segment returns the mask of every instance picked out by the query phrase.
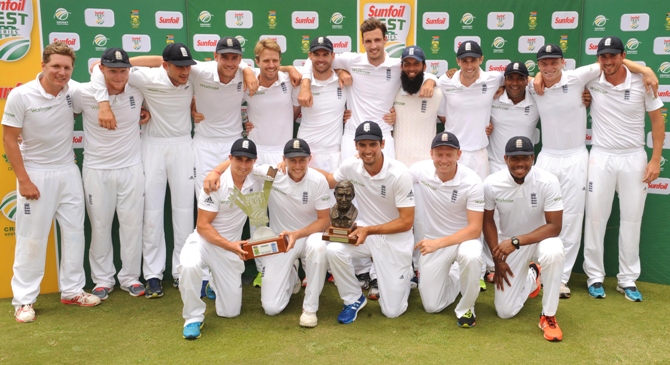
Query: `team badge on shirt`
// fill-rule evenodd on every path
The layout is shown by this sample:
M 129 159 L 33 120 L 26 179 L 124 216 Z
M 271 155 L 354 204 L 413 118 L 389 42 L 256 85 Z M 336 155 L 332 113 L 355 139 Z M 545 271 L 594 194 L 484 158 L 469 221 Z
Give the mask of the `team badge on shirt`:
M 486 94 L 487 92 L 487 84 L 483 84 L 482 87 L 482 94 Z
M 568 85 L 566 84 L 567 85 L 563 85 L 562 88 L 562 92 L 565 94 L 569 93 L 568 92 Z
M 382 198 L 386 198 L 386 187 L 385 185 L 381 185 L 381 196 Z
M 426 100 L 422 100 L 421 105 L 421 113 L 426 113 L 427 107 L 427 102 Z
M 624 95 L 624 100 L 630 100 L 630 90 L 625 90 Z
M 537 196 L 534 192 L 530 194 L 530 199 L 531 207 L 536 208 L 538 204 L 537 200 Z
M 387 68 L 386 73 L 386 81 L 390 81 L 391 79 L 391 69 L 389 68 Z
M 282 82 L 281 84 L 281 88 L 283 92 L 283 93 L 287 93 L 287 88 L 285 82 Z
M 308 192 L 306 191 L 304 191 L 302 195 L 302 203 L 304 204 L 308 204 L 309 200 L 308 197 Z
M 458 198 L 458 190 L 454 190 L 452 193 L 451 197 L 451 201 L 452 203 L 456 203 L 456 202 Z

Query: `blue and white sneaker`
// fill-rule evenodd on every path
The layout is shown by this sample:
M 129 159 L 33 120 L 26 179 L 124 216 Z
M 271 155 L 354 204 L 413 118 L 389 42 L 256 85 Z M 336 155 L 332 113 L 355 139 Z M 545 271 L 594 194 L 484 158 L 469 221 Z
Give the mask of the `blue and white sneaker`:
M 641 302 L 643 298 L 641 294 L 635 286 L 623 287 L 619 287 L 621 286 L 617 285 L 616 290 L 619 292 L 624 294 L 626 299 L 627 299 L 634 302 Z
M 596 282 L 588 287 L 588 291 L 590 296 L 594 298 L 601 299 L 606 297 L 606 295 L 603 287 L 601 282 Z
M 216 294 L 212 288 L 210 283 L 207 283 L 205 290 L 206 295 L 208 299 L 213 300 L 217 299 L 216 298 Z
M 183 338 L 186 339 L 196 339 L 201 337 L 201 329 L 204 324 L 204 322 L 194 322 L 186 325 L 183 329 Z
M 358 300 L 352 304 L 348 305 L 344 305 L 344 308 L 338 316 L 338 322 L 342 324 L 348 324 L 353 322 L 356 320 L 358 311 L 364 307 L 367 303 L 367 299 L 363 293 Z

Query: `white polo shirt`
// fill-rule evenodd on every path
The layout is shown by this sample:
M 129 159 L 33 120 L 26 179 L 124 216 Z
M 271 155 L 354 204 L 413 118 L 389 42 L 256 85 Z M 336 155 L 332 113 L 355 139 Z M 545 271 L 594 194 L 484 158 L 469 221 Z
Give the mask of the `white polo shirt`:
M 476 151 L 486 147 L 489 142 L 485 130 L 489 123 L 493 97 L 499 88 L 505 82 L 501 72 L 486 72 L 480 69 L 479 77 L 474 83 L 467 87 L 460 82 L 460 69 L 450 78 L 443 74 L 438 80 L 437 86 L 441 89 L 446 99 L 446 108 L 444 112 L 446 118 L 445 130 L 456 135 L 463 151 Z
M 394 137 L 395 143 L 396 159 L 402 162 L 408 167 L 417 162 L 430 158 L 430 145 L 437 132 L 437 116 L 442 98 L 442 93 L 440 89 L 436 87 L 432 98 L 421 98 L 416 94 L 410 95 L 401 88 L 399 90 L 395 98 L 394 105 L 396 113 L 396 122 L 394 126 Z
M 531 232 L 546 223 L 545 212 L 559 211 L 563 210 L 562 196 L 558 180 L 553 174 L 533 166 L 521 185 L 516 183 L 508 170 L 502 170 L 488 176 L 484 181 L 485 210 L 492 210 L 497 209 L 499 213 L 499 223 L 498 229 L 500 241 Z
M 284 230 L 294 231 L 305 227 L 317 219 L 317 210 L 329 210 L 331 193 L 326 179 L 324 175 L 309 167 L 306 174 L 300 182 L 293 181 L 288 174 L 278 172 L 273 183 L 268 205 L 269 211 L 270 228 L 277 234 Z M 253 175 L 262 184 L 265 180 L 270 165 L 255 165 Z
M 201 189 L 198 200 L 198 209 L 210 212 L 218 212 L 211 224 L 219 233 L 223 237 L 230 241 L 237 241 L 241 239 L 242 232 L 247 216 L 233 201 L 231 195 L 234 191 L 234 184 L 230 170 L 229 168 L 220 176 L 220 186 L 218 190 L 212 192 L 208 195 Z M 250 175 L 247 175 L 240 193 L 244 194 L 262 191 L 262 185 Z
M 150 122 L 142 126 L 143 136 L 151 138 L 174 138 L 191 136 L 191 111 L 190 107 L 193 95 L 193 87 L 190 81 L 183 85 L 174 86 L 168 76 L 166 70 L 162 68 L 131 67 L 129 77 L 129 83 L 141 90 L 144 95 L 147 106 L 151 114 Z M 96 100 L 100 102 L 110 100 L 102 74 L 91 74 L 91 84 L 96 93 Z
M 249 121 L 253 123 L 254 127 L 248 137 L 255 142 L 258 147 L 283 147 L 285 143 L 293 137 L 293 125 L 294 117 L 293 106 L 299 106 L 297 99 L 293 99 L 293 88 L 288 74 L 282 72 L 278 72 L 278 80 L 269 87 L 260 86 L 254 96 L 250 97 L 247 91 L 244 96 L 244 99 L 247 103 Z M 257 77 L 260 73 L 260 69 L 256 68 L 254 72 Z
M 341 144 L 343 129 L 343 117 L 347 101 L 346 92 L 339 85 L 337 74 L 333 72 L 330 78 L 324 81 L 313 79 L 311 81 L 311 89 L 313 97 L 313 103 L 312 107 L 306 108 L 301 108 L 301 123 L 297 134 L 298 138 L 304 139 L 308 144 L 314 148 L 330 149 L 335 148 L 339 151 Z M 296 100 L 299 88 L 295 88 L 294 92 Z
M 506 92 L 493 102 L 491 109 L 491 122 L 493 126 L 493 130 L 489 138 L 488 155 L 490 160 L 500 164 L 505 164 L 504 159 L 504 152 L 506 144 L 510 138 L 517 136 L 525 136 L 535 143 L 534 136 L 539 118 L 539 113 L 536 106 L 527 89 L 525 98 L 517 104 L 513 104 Z M 528 86 L 532 89 L 532 84 Z
M 45 91 L 40 82 L 43 73 L 39 73 L 35 79 L 12 90 L 7 99 L 2 120 L 3 125 L 22 129 L 21 134 L 22 141 L 20 148 L 25 167 L 30 167 L 42 169 L 58 169 L 65 165 L 74 163 L 73 141 L 74 121 L 71 93 L 79 86 L 78 82 L 71 80 L 55 97 Z
M 409 170 L 421 193 L 422 198 L 420 202 L 423 206 L 417 206 L 417 209 L 423 209 L 425 218 L 425 234 L 427 239 L 434 239 L 451 235 L 468 226 L 467 211 L 484 212 L 484 194 L 481 180 L 475 172 L 462 164 L 458 164 L 456 174 L 453 179 L 445 182 L 438 178 L 433 160 L 425 160 L 413 164 Z
M 189 79 L 193 85 L 196 101 L 196 107 L 199 113 L 203 114 L 205 118 L 202 122 L 195 124 L 195 134 L 211 140 L 220 140 L 224 142 L 233 141 L 241 137 L 243 129 L 241 113 L 241 105 L 243 101 L 244 93 L 243 73 L 239 68 L 233 79 L 225 85 L 220 80 L 216 61 L 208 61 L 206 62 L 199 62 L 191 68 Z
M 333 174 L 335 181 L 349 180 L 354 184 L 355 196 L 359 212 L 358 219 L 366 225 L 378 225 L 387 223 L 399 217 L 398 208 L 415 207 L 412 178 L 404 164 L 388 157 L 384 157 L 383 166 L 380 172 L 374 176 L 370 176 L 364 168 L 362 160 L 353 157 L 344 161 Z
M 600 68 L 596 63 L 573 70 L 564 70 L 559 82 L 544 90 L 544 95 L 539 97 L 531 86 L 530 91 L 540 114 L 542 134 L 542 148 L 554 151 L 569 151 L 584 148 L 586 136 L 586 108 L 583 103 L 582 94 L 588 82 L 597 78 L 600 73 Z
M 140 90 L 128 84 L 122 93 L 115 95 L 110 95 L 110 105 L 116 117 L 117 127 L 114 131 L 99 126 L 98 119 L 99 106 L 95 99 L 95 92 L 89 83 L 84 83 L 72 94 L 74 112 L 82 115 L 84 135 L 84 157 L 83 166 L 92 169 L 119 169 L 128 167 L 141 163 L 140 128 L 139 123 L 141 106 L 144 100 L 143 95 Z M 97 67 L 93 72 L 100 72 Z
M 610 149 L 628 149 L 645 146 L 645 111 L 649 112 L 663 107 L 663 102 L 658 98 L 653 98 L 653 94 L 646 93 L 641 74 L 632 74 L 626 67 L 626 78 L 623 83 L 615 86 L 607 81 L 604 74 L 597 80 L 589 82 L 587 86 L 592 96 L 591 112 L 592 124 L 592 145 Z

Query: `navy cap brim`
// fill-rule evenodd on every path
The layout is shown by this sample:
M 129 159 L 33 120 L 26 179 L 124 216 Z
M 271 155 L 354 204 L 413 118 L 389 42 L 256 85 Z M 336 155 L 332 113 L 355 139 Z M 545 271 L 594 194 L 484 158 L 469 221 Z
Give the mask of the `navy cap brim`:
M 101 64 L 107 67 L 114 68 L 129 68 L 133 66 L 129 63 L 119 62 L 111 62 L 101 61 Z
M 457 56 L 457 59 L 460 59 L 468 57 L 481 58 L 482 56 L 482 54 L 479 54 L 475 52 L 467 52 L 461 55 Z
M 362 140 L 366 140 L 381 141 L 383 138 L 377 135 L 371 134 L 364 134 L 356 136 L 355 136 L 354 140 L 357 141 Z
M 425 62 L 425 59 L 422 59 L 422 58 L 415 55 L 408 55 L 410 56 L 403 57 L 402 60 L 404 60 L 408 58 L 412 58 L 420 62 Z
M 546 59 L 554 59 L 563 58 L 563 55 L 556 55 L 548 54 L 537 58 L 537 60 Z
M 622 50 L 609 48 L 608 49 L 604 49 L 599 51 L 597 51 L 597 55 L 608 54 L 621 54 L 625 51 Z
M 430 148 L 432 149 L 438 147 L 444 146 L 454 148 L 456 149 L 460 149 L 460 146 L 457 146 L 454 144 L 446 141 L 442 142 L 443 141 L 436 143 Z
M 193 60 L 192 59 L 190 60 L 169 60 L 165 62 L 171 63 L 177 66 L 190 66 L 198 64 Z
M 322 49 L 330 52 L 334 52 L 332 51 L 334 50 L 324 45 L 320 45 L 310 48 L 310 52 L 313 52 L 317 50 Z
M 239 50 L 233 49 L 227 48 L 229 49 L 223 49 L 216 51 L 216 53 L 221 54 L 227 54 L 229 53 L 243 55 L 243 52 Z
M 519 70 L 514 70 L 507 72 L 507 70 L 504 74 L 504 76 L 505 76 L 516 73 L 517 74 L 519 74 L 523 76 L 529 76 L 529 74 L 528 72 L 524 72 Z
M 290 152 L 292 153 L 284 154 L 285 159 L 286 158 L 305 157 L 309 157 L 312 155 L 305 152 Z
M 231 155 L 234 157 L 247 157 L 253 159 L 257 159 L 257 155 L 248 152 L 240 151 L 236 151 L 231 153 Z
M 536 154 L 534 152 L 526 151 L 515 151 L 513 152 L 505 153 L 505 156 L 517 156 L 528 155 L 528 156 Z

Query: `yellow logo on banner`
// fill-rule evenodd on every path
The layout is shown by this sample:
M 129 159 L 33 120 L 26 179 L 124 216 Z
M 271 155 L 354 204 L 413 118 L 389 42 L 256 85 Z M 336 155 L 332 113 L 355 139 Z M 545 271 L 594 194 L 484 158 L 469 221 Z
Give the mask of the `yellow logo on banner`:
M 388 0 L 360 0 L 359 5 L 358 20 L 359 24 L 371 17 L 375 17 L 387 25 L 387 36 L 388 40 L 386 44 L 385 49 L 389 56 L 400 58 L 403 50 L 407 46 L 416 45 L 416 31 L 414 22 L 416 9 L 417 5 L 415 0 L 398 0 L 394 1 Z M 359 51 L 364 50 L 360 33 L 358 33 L 359 41 Z

